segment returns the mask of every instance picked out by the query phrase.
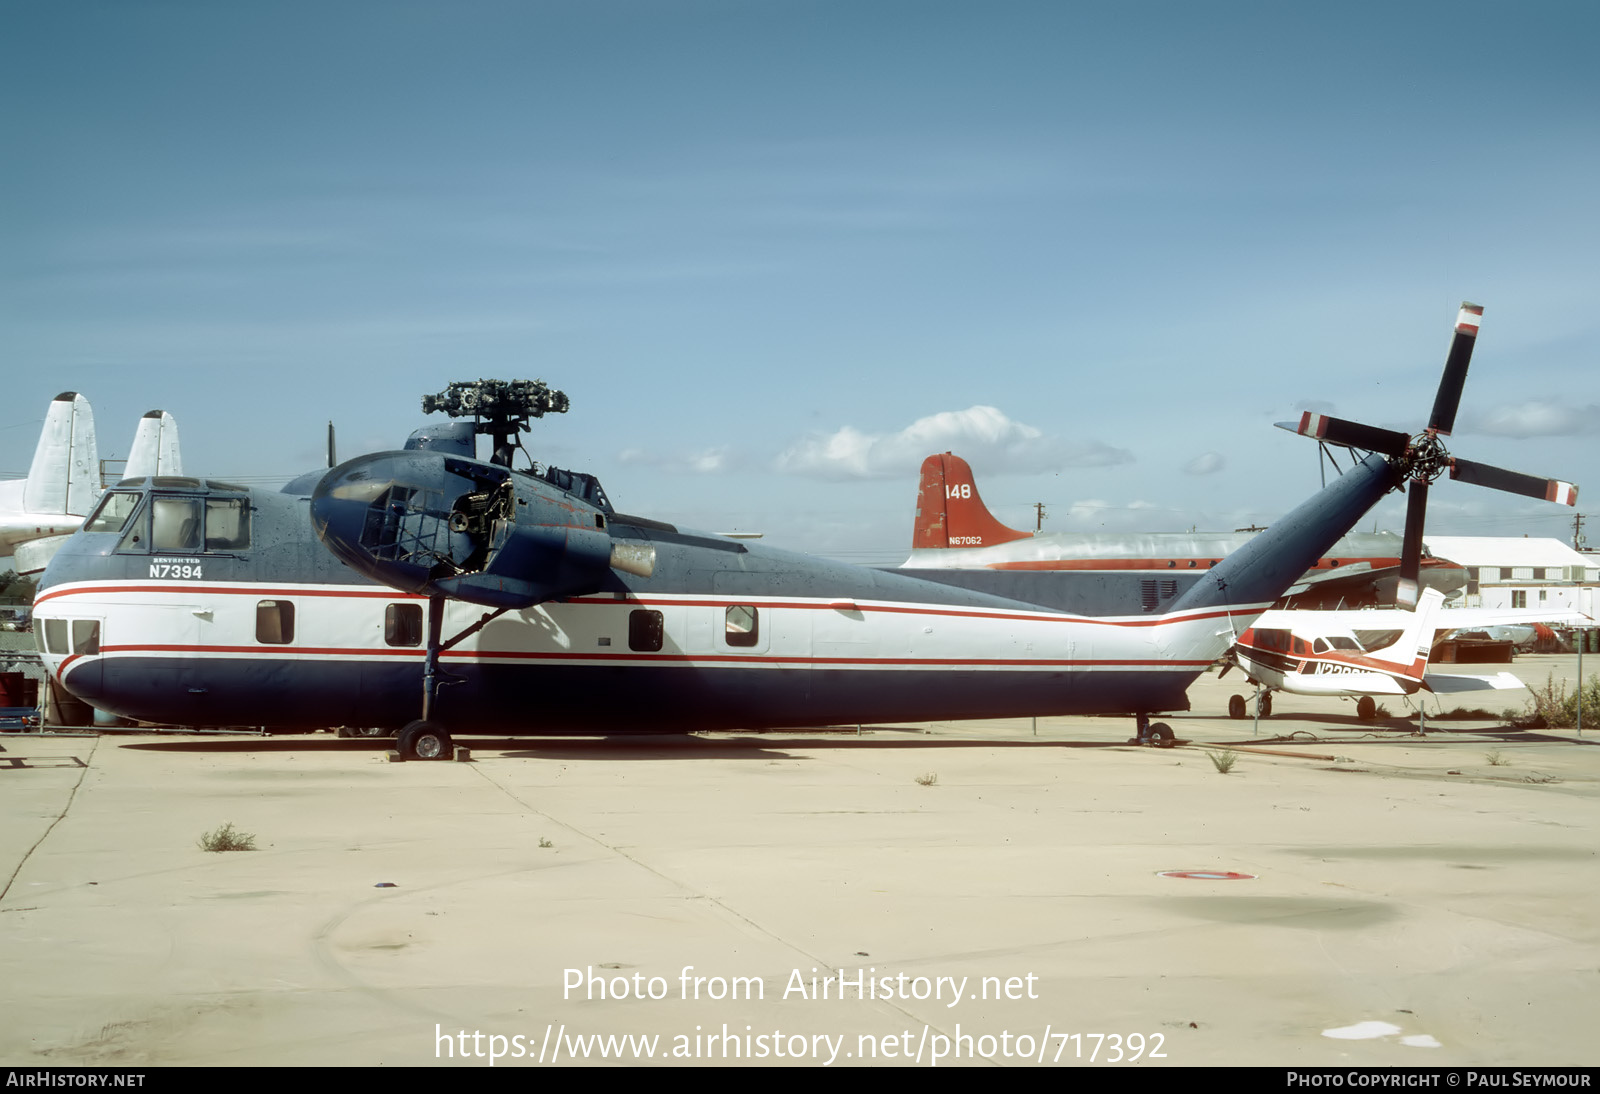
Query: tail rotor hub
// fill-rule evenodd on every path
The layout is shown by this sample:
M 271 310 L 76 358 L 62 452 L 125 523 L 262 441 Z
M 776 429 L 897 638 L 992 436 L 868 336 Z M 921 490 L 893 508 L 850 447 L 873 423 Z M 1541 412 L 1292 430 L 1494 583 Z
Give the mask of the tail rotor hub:
M 1452 458 L 1435 432 L 1428 430 L 1411 438 L 1403 458 L 1407 474 L 1412 480 L 1432 483 L 1442 476 L 1450 467 Z

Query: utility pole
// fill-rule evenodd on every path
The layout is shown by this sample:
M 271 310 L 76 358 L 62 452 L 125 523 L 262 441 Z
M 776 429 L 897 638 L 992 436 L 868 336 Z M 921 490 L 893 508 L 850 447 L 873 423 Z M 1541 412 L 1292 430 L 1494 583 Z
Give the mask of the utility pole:
M 1042 522 L 1046 514 L 1045 503 L 1038 502 L 1033 504 L 1037 514 L 1036 519 L 1036 532 L 1042 531 Z
M 1582 524 L 1585 518 L 1582 514 L 1574 514 L 1574 523 L 1573 544 L 1574 550 L 1581 550 L 1581 544 L 1582 540 L 1581 529 Z

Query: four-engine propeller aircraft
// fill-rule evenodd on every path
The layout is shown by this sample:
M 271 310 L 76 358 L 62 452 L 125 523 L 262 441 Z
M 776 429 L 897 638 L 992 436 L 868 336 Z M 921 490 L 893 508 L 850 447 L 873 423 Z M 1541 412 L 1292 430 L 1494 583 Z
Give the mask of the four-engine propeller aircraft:
M 1092 617 L 906 575 L 829 562 L 617 512 L 594 477 L 572 471 L 511 467 L 517 436 L 533 418 L 568 409 L 566 397 L 538 382 L 478 381 L 423 399 L 423 409 L 471 419 L 414 434 L 405 450 L 363 456 L 326 471 L 308 498 L 266 493 L 215 481 L 161 477 L 119 485 L 50 566 L 35 602 L 46 665 L 67 688 L 96 706 L 130 718 L 183 724 L 314 727 L 340 723 L 400 727 L 398 747 L 407 758 L 448 755 L 451 729 L 520 734 L 775 727 L 1082 713 L 1133 713 L 1141 742 L 1171 741 L 1170 728 L 1149 722 L 1152 712 L 1187 709 L 1186 686 L 1382 496 L 1418 471 L 1409 453 L 1371 455 L 1220 563 L 1160 614 Z M 1454 353 L 1441 387 L 1458 397 L 1468 358 Z M 492 459 L 474 458 L 477 434 L 492 438 Z
M 101 471 L 92 409 L 86 397 L 75 392 L 63 392 L 50 403 L 27 479 L 0 483 L 0 552 L 13 554 L 13 568 L 22 575 L 43 571 L 50 557 L 83 522 L 101 493 Z M 156 409 L 141 418 L 124 472 L 128 476 L 182 475 L 176 426 L 170 414 Z

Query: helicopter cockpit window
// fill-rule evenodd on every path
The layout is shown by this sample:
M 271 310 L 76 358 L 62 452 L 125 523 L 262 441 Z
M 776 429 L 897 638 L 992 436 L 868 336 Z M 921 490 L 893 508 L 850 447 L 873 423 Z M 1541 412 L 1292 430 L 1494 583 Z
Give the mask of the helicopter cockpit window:
M 85 525 L 85 532 L 95 532 L 120 533 L 136 509 L 142 495 L 138 493 L 124 492 L 112 492 L 105 497 L 94 514 Z
M 208 498 L 205 503 L 205 550 L 209 552 L 218 551 L 235 551 L 248 549 L 250 543 L 249 526 L 249 506 L 243 498 Z
M 158 495 L 153 498 L 152 513 L 152 549 L 157 552 L 198 551 L 201 546 L 201 499 L 193 497 L 171 497 Z

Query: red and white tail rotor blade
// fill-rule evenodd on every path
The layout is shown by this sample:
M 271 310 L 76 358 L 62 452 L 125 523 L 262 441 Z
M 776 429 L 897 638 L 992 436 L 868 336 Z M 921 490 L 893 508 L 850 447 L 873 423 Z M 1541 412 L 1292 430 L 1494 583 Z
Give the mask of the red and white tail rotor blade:
M 1449 436 L 1453 430 L 1456 416 L 1483 312 L 1483 307 L 1463 301 L 1460 308 L 1445 368 L 1428 425 L 1429 431 Z
M 1524 496 L 1575 506 L 1578 489 L 1573 483 L 1520 473 L 1465 459 L 1452 459 L 1449 476 L 1453 479 Z
M 1306 411 L 1298 423 L 1276 423 L 1281 428 L 1331 444 L 1340 445 L 1391 456 L 1399 456 L 1405 453 L 1410 439 L 1407 434 Z
M 1403 538 L 1399 581 L 1396 599 L 1400 606 L 1410 608 L 1416 605 L 1418 598 L 1422 543 L 1429 483 L 1423 479 L 1412 479 L 1408 485 L 1408 495 L 1407 515 Z

